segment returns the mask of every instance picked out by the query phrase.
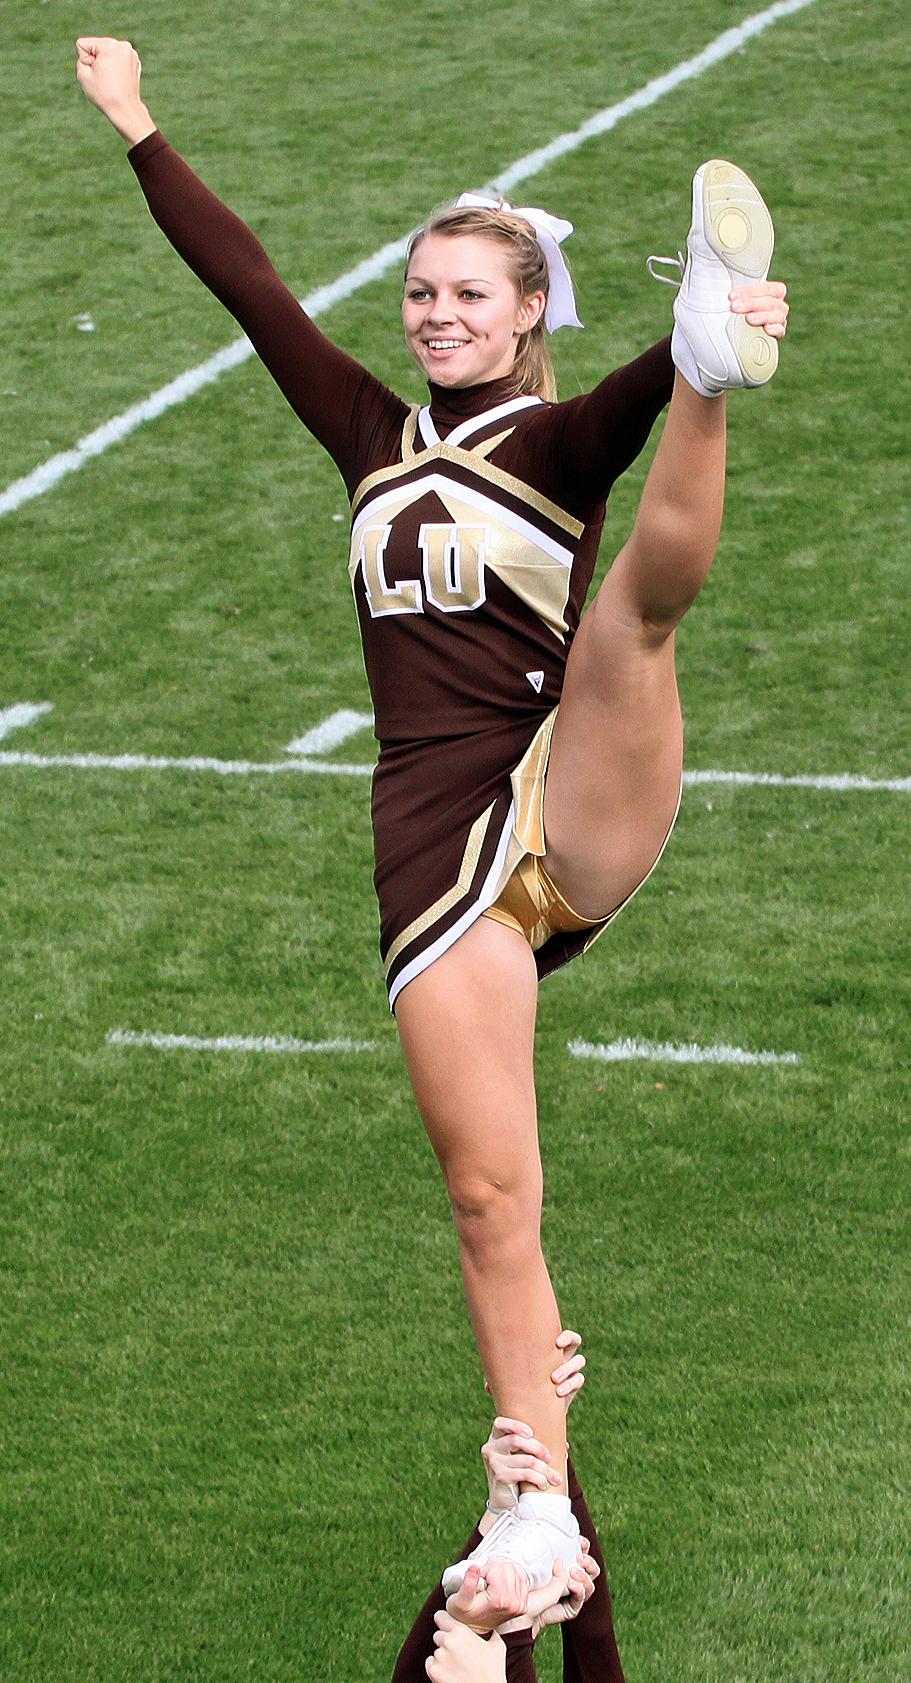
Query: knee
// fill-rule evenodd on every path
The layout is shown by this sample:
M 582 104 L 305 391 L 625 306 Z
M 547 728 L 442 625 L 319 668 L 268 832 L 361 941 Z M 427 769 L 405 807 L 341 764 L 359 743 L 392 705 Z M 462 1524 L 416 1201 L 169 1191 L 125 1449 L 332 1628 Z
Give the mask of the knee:
M 481 1258 L 539 1244 L 543 1188 L 542 1176 L 539 1169 L 519 1174 L 452 1171 L 446 1177 L 455 1222 L 463 1247 L 475 1256 Z

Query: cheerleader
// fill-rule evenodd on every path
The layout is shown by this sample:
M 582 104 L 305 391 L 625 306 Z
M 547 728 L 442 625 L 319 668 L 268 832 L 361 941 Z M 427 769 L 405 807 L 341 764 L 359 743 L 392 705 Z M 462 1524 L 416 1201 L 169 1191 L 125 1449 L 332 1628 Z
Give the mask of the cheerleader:
M 469 1311 L 496 1413 L 529 1423 L 551 1457 L 548 1489 L 523 1484 L 516 1507 L 443 1575 L 446 1594 L 456 1594 L 469 1567 L 515 1567 L 534 1591 L 580 1543 L 566 1476 L 565 1404 L 549 1382 L 549 1360 L 562 1322 L 539 1238 L 543 1180 L 538 1145 L 533 1046 L 539 980 L 593 943 L 642 885 L 664 851 L 681 796 L 682 728 L 675 673 L 675 628 L 705 582 L 719 536 L 724 493 L 727 390 L 763 386 L 774 373 L 788 312 L 784 284 L 769 281 L 773 225 L 758 191 L 740 168 L 715 158 L 695 171 L 686 257 L 648 260 L 652 275 L 676 284 L 673 334 L 579 397 L 557 403 L 546 334 L 580 322 L 561 247 L 572 225 L 543 211 L 465 195 L 420 227 L 408 251 L 401 313 L 407 345 L 428 380 L 428 401 L 409 406 L 321 334 L 277 275 L 256 238 L 199 180 L 159 131 L 140 97 L 140 61 L 128 42 L 84 37 L 77 44 L 79 85 L 120 132 L 153 216 L 184 260 L 236 317 L 298 416 L 334 457 L 352 502 L 349 568 L 380 743 L 372 800 L 382 961 L 412 1086 L 451 1199 Z M 631 533 L 585 612 L 610 486 L 639 453 L 660 411 L 670 405 Z

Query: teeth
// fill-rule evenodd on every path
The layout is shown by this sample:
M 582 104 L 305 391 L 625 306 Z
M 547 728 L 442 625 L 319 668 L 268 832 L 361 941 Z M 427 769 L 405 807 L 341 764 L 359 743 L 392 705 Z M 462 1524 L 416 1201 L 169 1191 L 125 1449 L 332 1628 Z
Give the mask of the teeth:
M 438 350 L 453 349 L 458 348 L 465 343 L 464 341 L 448 340 L 432 340 L 428 342 L 430 348 Z

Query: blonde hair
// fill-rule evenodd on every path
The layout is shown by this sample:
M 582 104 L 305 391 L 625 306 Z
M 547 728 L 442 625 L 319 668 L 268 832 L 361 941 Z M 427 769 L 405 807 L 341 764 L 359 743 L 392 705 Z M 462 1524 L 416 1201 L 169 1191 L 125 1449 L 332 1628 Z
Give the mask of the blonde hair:
M 549 276 L 544 253 L 531 224 L 512 212 L 482 207 L 461 207 L 449 205 L 438 208 L 410 238 L 406 260 L 406 278 L 415 249 L 428 234 L 439 234 L 449 237 L 474 235 L 491 239 L 507 252 L 511 277 L 521 301 L 538 292 L 549 294 Z M 551 402 L 556 401 L 557 393 L 555 374 L 547 342 L 543 311 L 538 321 L 519 338 L 510 377 L 514 395 L 535 395 Z

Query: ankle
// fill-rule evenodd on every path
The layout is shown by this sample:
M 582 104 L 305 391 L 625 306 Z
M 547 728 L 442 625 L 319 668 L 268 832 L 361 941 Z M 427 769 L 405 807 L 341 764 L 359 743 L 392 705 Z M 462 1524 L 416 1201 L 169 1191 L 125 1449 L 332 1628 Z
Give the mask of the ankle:
M 572 1504 L 568 1495 L 557 1493 L 545 1493 L 535 1490 L 521 1495 L 515 1512 L 520 1519 L 539 1519 L 562 1523 L 569 1520 L 572 1512 Z

